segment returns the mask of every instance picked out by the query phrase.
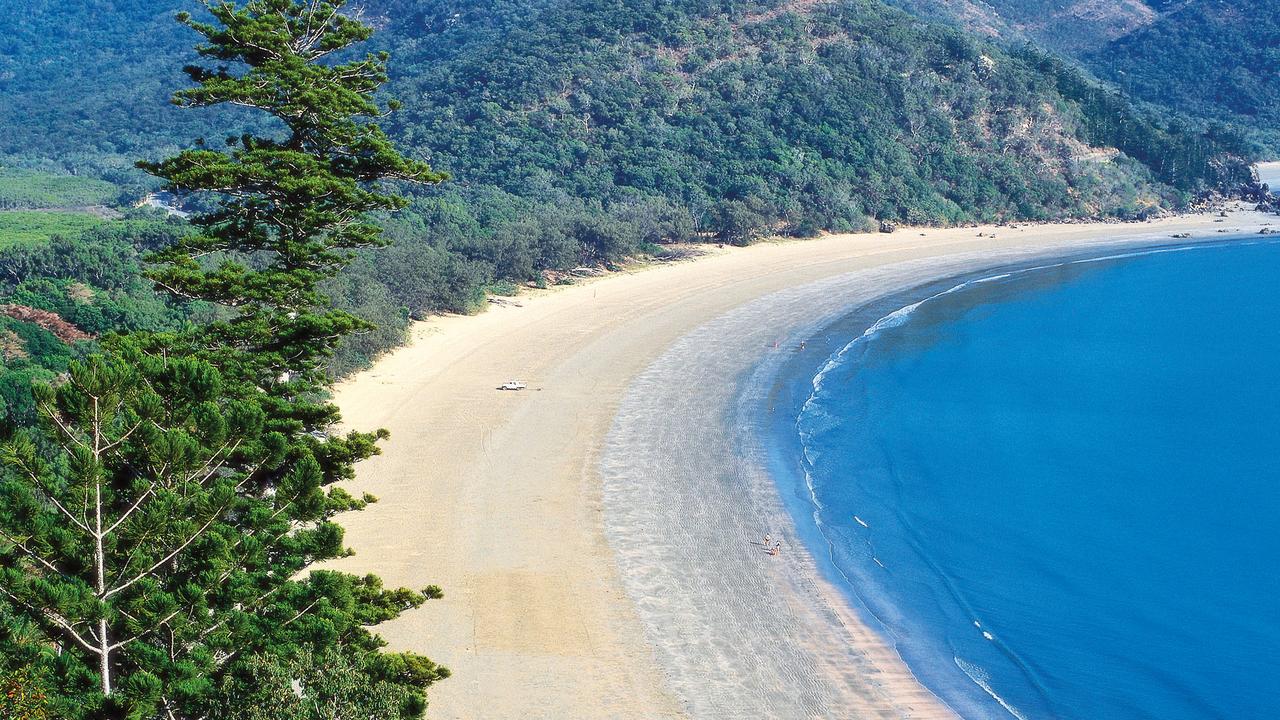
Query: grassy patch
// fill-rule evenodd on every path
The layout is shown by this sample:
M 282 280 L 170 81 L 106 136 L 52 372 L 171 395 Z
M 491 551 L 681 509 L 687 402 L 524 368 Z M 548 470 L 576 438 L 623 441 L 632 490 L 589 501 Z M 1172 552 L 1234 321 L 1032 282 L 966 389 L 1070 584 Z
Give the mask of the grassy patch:
M 117 188 L 110 183 L 97 179 L 67 175 L 58 175 L 29 170 L 12 168 L 0 168 L 0 210 L 48 209 L 81 207 L 108 203 L 114 199 L 118 192 Z
M 53 235 L 73 235 L 107 221 L 94 216 L 82 213 L 23 211 L 0 212 L 0 249 L 15 245 L 47 242 Z

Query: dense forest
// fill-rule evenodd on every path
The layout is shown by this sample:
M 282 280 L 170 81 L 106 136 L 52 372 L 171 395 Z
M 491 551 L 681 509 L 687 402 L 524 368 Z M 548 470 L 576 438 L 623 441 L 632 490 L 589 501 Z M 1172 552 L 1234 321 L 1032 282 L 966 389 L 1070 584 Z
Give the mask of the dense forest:
M 979 33 L 1003 38 L 1006 42 L 1029 41 L 1079 61 L 1092 72 L 1136 99 L 1172 112 L 1189 115 L 1202 124 L 1227 121 L 1240 125 L 1252 140 L 1265 146 L 1269 155 L 1280 153 L 1280 72 L 1280 15 L 1273 3 L 1250 0 L 1128 0 L 1104 3 L 1074 0 L 893 0 L 893 4 L 922 16 L 947 20 Z
M 1280 151 L 1280 9 L 1270 2 L 1199 0 L 1178 6 L 1154 22 L 1085 57 L 1091 68 L 1135 97 L 1176 108 L 1201 116 L 1230 120 L 1255 130 L 1273 152 Z
M 388 92 L 405 106 L 387 120 L 387 131 L 411 153 L 452 175 L 443 186 L 408 190 L 411 206 L 387 222 L 388 251 L 360 254 L 347 271 L 324 286 L 335 305 L 371 320 L 378 327 L 352 336 L 330 363 L 335 375 L 351 371 L 401 341 L 410 319 L 441 311 L 471 312 L 523 283 L 550 283 L 579 265 L 607 265 L 681 241 L 746 242 L 765 234 L 801 235 L 875 227 L 879 221 L 936 224 L 1091 216 L 1139 217 L 1187 202 L 1197 192 L 1245 183 L 1252 145 L 1230 126 L 1188 122 L 1130 100 L 1054 54 L 923 21 L 879 2 L 742 1 L 369 0 L 361 10 L 392 54 Z M 0 249 L 34 270 L 0 279 L 0 301 L 63 314 L 113 302 L 124 307 L 105 314 L 128 326 L 182 322 L 191 308 L 169 311 L 147 302 L 138 259 L 150 246 L 148 225 L 183 233 L 181 220 L 105 219 L 101 206 L 128 207 L 155 187 L 132 163 L 162 156 L 201 138 L 220 146 L 227 127 L 269 134 L 279 128 L 238 110 L 185 111 L 167 100 L 185 82 L 177 68 L 192 59 L 193 34 L 171 19 L 187 0 L 67 3 L 0 1 L 14 28 L 0 40 L 0 159 L 0 209 L 76 209 L 76 216 L 0 218 Z M 109 242 L 114 281 L 106 286 L 70 260 L 72 248 Z M 68 304 L 72 286 L 93 295 L 89 303 Z M 8 365 L 41 366 L 37 358 L 15 358 Z M 90 336 L 111 329 L 93 324 Z
M 195 2 L 160 0 L 117 2 L 110 0 L 86 0 L 70 3 L 53 0 L 0 0 L 0 17 L 5 17 L 4 32 L 0 34 L 0 125 L 7 129 L 0 143 L 0 157 L 21 155 L 27 165 L 80 175 L 92 174 L 139 193 L 145 178 L 133 165 L 142 156 L 159 156 L 183 147 L 230 115 L 238 125 L 253 120 L 248 114 L 217 111 L 206 114 L 182 113 L 169 104 L 169 95 L 186 81 L 181 68 L 193 59 L 194 35 L 173 20 L 174 12 L 197 6 Z
M 1079 55 L 1095 51 L 1154 22 L 1165 14 L 1197 0 L 1116 0 L 1105 2 L 1090 0 L 891 0 L 893 4 L 920 15 L 945 19 L 982 34 L 1005 37 L 1010 40 L 1029 40 L 1054 51 L 1070 55 Z M 1245 0 L 1225 0 L 1242 6 Z

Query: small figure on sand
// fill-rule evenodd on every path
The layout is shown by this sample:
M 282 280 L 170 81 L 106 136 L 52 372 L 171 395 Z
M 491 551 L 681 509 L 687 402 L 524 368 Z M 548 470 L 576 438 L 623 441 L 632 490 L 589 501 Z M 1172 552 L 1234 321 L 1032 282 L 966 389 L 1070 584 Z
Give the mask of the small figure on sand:
M 776 542 L 773 547 L 769 550 L 770 556 L 777 556 L 780 554 L 781 544 L 780 542 Z
M 768 548 L 772 541 L 770 534 L 766 533 L 763 539 L 763 543 L 764 547 Z

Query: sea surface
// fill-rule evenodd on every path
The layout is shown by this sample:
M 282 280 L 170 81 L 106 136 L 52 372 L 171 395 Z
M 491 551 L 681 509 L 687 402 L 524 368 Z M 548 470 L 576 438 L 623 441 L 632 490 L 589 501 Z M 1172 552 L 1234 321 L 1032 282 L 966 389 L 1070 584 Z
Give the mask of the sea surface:
M 966 718 L 1206 720 L 1280 717 L 1280 244 L 1243 242 L 1163 250 L 997 273 L 929 291 L 932 297 L 889 314 L 856 339 L 845 335 L 815 377 L 812 363 L 802 372 L 811 387 L 776 439 L 800 452 L 791 494 L 818 555 L 860 608 L 881 626 L 919 678 Z

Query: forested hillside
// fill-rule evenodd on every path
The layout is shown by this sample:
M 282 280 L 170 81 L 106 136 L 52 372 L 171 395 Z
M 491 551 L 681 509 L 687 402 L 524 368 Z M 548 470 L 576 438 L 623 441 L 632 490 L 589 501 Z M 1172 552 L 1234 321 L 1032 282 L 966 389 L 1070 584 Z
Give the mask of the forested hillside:
M 70 360 L 83 356 L 95 347 L 97 339 L 110 333 L 137 330 L 175 330 L 211 318 L 207 305 L 174 302 L 162 299 L 142 276 L 141 256 L 171 242 L 186 229 L 182 223 L 165 220 L 145 211 L 117 221 L 64 213 L 0 212 L 0 420 L 26 424 L 34 419 L 30 383 L 50 381 L 66 371 Z
M 1195 0 L 1177 7 L 1156 21 L 1086 57 L 1092 67 L 1134 96 L 1208 117 L 1220 116 L 1263 131 L 1274 152 L 1280 151 L 1280 5 L 1263 0 Z
M 333 362 L 334 373 L 347 372 L 400 341 L 409 320 L 437 311 L 476 311 L 489 293 L 510 291 L 519 284 L 553 282 L 579 264 L 604 265 L 678 241 L 709 239 L 743 244 L 762 234 L 806 234 L 873 227 L 880 221 L 936 224 L 1091 216 L 1137 217 L 1184 202 L 1198 191 L 1247 181 L 1247 144 L 1229 128 L 1198 128 L 1137 107 L 1077 69 L 1031 48 L 1004 51 L 999 42 L 919 19 L 874 0 L 626 0 L 367 0 L 362 15 L 377 28 L 374 46 L 392 51 L 388 92 L 405 106 L 386 121 L 393 140 L 452 176 L 443 186 L 409 191 L 411 207 L 387 222 L 388 251 L 364 255 L 325 288 L 336 305 L 374 321 L 380 329 L 351 337 Z M 169 105 L 168 94 L 186 83 L 176 68 L 193 58 L 194 35 L 171 20 L 174 10 L 199 8 L 189 0 L 65 3 L 0 0 L 0 14 L 15 20 L 0 42 L 0 160 L 28 169 L 9 173 L 11 207 L 59 207 L 133 201 L 149 187 L 131 162 L 163 156 L 199 137 L 218 148 L 227 127 L 271 131 L 234 110 L 195 114 Z M 56 177 L 67 172 L 110 179 L 114 194 L 91 182 Z M 63 244 L 100 241 L 73 228 L 57 233 Z M 59 270 L 51 279 L 120 293 Z M 18 290 L 11 280 L 0 301 Z M 43 202 L 18 189 L 30 185 Z
M 1107 138 L 1080 137 L 1080 116 L 1090 111 L 1061 103 L 1052 78 L 952 30 L 918 24 L 877 2 L 791 0 L 567 3 L 556 0 L 490 0 L 471 4 L 445 0 L 373 0 L 362 5 L 394 56 L 392 93 L 406 101 L 408 113 L 391 129 L 422 152 L 444 159 L 462 184 L 485 183 L 538 195 L 527 181 L 549 168 L 569 165 L 578 144 L 588 147 L 589 167 L 564 188 L 572 197 L 598 199 L 602 177 L 688 204 L 700 193 L 723 199 L 723 184 L 706 173 L 803 183 L 793 165 L 842 184 L 837 164 L 872 164 L 859 180 L 870 185 L 855 204 L 860 213 L 904 217 L 909 209 L 934 220 L 1015 212 L 1035 215 L 1103 209 L 1095 205 L 1035 197 L 1039 179 L 1075 183 L 1068 167 L 1006 168 L 990 188 L 916 188 L 936 176 L 959 185 L 987 174 L 972 165 L 1030 142 L 1069 158 L 1070 143 L 1106 144 Z M 183 82 L 174 68 L 190 57 L 190 40 L 169 16 L 193 4 L 190 0 L 66 3 L 0 1 L 0 10 L 16 22 L 0 43 L 0 118 L 9 130 L 0 141 L 0 152 L 33 161 L 53 158 L 72 171 L 102 171 L 191 142 L 214 122 L 166 105 L 167 92 Z M 908 175 L 938 156 L 933 147 L 945 149 L 941 168 L 921 167 L 918 178 L 902 177 L 903 188 L 876 188 L 874 174 Z M 858 147 L 846 154 L 823 143 L 823 133 L 850 137 Z M 781 152 L 813 151 L 818 160 L 780 157 Z M 659 149 L 694 158 L 681 158 L 658 161 Z M 751 166 L 754 151 L 775 166 Z M 843 213 L 819 212 L 829 222 Z
M 608 199 L 648 194 L 678 202 L 702 228 L 724 233 L 739 217 L 791 231 L 861 227 L 867 217 L 926 222 L 1137 211 L 1147 190 L 1142 169 L 1120 163 L 1089 164 L 1089 145 L 1106 145 L 1111 138 L 1088 136 L 1089 109 L 1063 97 L 1055 70 L 1013 58 L 948 28 L 920 25 L 876 2 L 762 4 L 753 12 L 688 6 L 590 2 L 530 4 L 515 23 L 495 22 L 488 8 L 441 5 L 393 15 L 394 35 L 431 38 L 401 47 L 399 93 L 408 107 L 393 129 L 411 144 L 431 148 L 433 160 L 467 183 L 482 183 L 522 197 Z M 1164 178 L 1187 189 L 1210 176 L 1204 164 L 1192 176 Z
M 206 114 L 181 113 L 167 104 L 170 93 L 187 80 L 180 69 L 193 59 L 194 36 L 173 20 L 174 12 L 197 3 L 180 0 L 78 0 L 70 3 L 57 0 L 0 0 L 0 17 L 4 18 L 0 41 L 0 126 L 7 130 L 0 139 L 0 156 L 20 154 L 29 161 L 56 160 L 59 167 L 74 173 L 91 173 L 123 185 L 136 185 L 142 177 L 132 166 L 141 154 L 159 155 L 183 146 L 228 115 L 221 110 Z M 236 121 L 246 122 L 250 115 L 231 112 Z
M 1002 0 L 891 0 L 893 4 L 918 14 L 945 19 L 983 34 L 1004 36 L 1009 39 L 1030 39 L 1053 50 L 1074 53 L 1096 50 L 1104 45 L 1154 21 L 1162 8 L 1177 4 L 1186 0 Z
M 1280 151 L 1280 8 L 1273 2 L 1254 0 L 1119 0 L 1110 3 L 1093 0 L 892 0 L 893 4 L 924 17 L 938 18 L 1008 42 L 1031 41 L 1082 62 L 1089 70 L 1136 99 L 1192 116 L 1201 122 L 1228 121 L 1243 126 L 1254 140 L 1267 145 L 1271 156 Z

